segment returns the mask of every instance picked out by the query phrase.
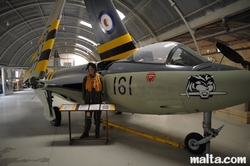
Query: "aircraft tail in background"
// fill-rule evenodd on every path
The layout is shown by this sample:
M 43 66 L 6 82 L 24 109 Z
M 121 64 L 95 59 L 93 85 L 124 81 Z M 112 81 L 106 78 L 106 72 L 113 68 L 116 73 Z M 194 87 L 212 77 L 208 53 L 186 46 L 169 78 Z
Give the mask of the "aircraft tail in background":
M 32 84 L 32 80 L 37 79 L 43 79 L 46 73 L 46 69 L 48 65 L 49 57 L 54 44 L 56 33 L 58 29 L 60 22 L 61 16 L 64 6 L 66 0 L 56 0 L 46 24 L 46 26 L 38 42 L 37 47 L 35 52 L 31 58 L 30 63 L 30 65 L 26 73 L 24 78 L 24 82 L 29 81 L 30 84 Z
M 110 0 L 85 0 L 85 3 L 88 14 L 91 21 L 92 26 L 96 41 L 99 44 L 98 48 L 98 52 L 100 56 L 102 61 L 116 60 L 125 58 L 134 52 L 136 48 L 132 40 L 132 38 L 129 34 L 121 20 L 113 4 Z

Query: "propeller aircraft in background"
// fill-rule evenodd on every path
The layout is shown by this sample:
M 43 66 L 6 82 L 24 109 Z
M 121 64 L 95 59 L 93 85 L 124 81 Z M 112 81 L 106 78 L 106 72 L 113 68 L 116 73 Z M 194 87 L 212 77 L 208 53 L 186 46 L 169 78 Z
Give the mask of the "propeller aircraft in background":
M 115 103 L 117 111 L 134 113 L 147 114 L 167 115 L 172 114 L 183 114 L 204 112 L 203 124 L 204 136 L 194 132 L 187 135 L 184 142 L 188 151 L 194 154 L 201 154 L 208 150 L 210 140 L 218 135 L 223 126 L 215 130 L 211 126 L 212 111 L 228 107 L 246 102 L 250 100 L 250 93 L 246 93 L 250 88 L 250 72 L 238 68 L 210 62 L 181 43 L 173 42 L 164 42 L 152 44 L 139 49 L 136 48 L 131 37 L 120 19 L 111 0 L 85 0 L 86 8 L 90 18 L 97 43 L 99 43 L 98 50 L 102 62 L 97 62 L 98 71 L 104 78 L 106 87 L 107 99 L 106 103 Z M 81 104 L 82 100 L 81 95 L 83 77 L 88 74 L 87 65 L 76 66 L 60 70 L 46 74 L 47 63 L 52 49 L 55 38 L 55 34 L 58 28 L 65 0 L 56 0 L 52 13 L 48 20 L 46 27 L 37 47 L 37 50 L 31 59 L 31 63 L 25 77 L 26 82 L 32 87 L 40 99 L 44 106 L 44 114 L 53 126 L 59 126 L 61 122 L 61 114 L 58 107 L 53 107 L 52 100 L 54 93 L 69 101 Z M 221 43 L 217 43 L 218 48 L 227 55 L 237 56 L 237 60 L 243 62 L 242 57 L 232 50 Z M 42 80 L 46 76 L 46 81 Z

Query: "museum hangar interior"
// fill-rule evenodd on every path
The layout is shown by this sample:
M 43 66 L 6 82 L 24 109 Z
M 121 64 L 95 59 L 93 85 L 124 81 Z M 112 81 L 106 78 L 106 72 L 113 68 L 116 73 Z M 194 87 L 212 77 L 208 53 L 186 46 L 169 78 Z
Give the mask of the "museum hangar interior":
M 189 157 L 194 156 L 184 149 L 145 138 L 132 133 L 109 126 L 109 141 L 107 145 L 101 141 L 75 141 L 72 145 L 68 145 L 68 123 L 67 114 L 62 113 L 62 125 L 57 127 L 51 126 L 43 115 L 43 105 L 32 89 L 25 86 L 23 80 L 25 73 L 29 67 L 32 56 L 36 50 L 39 39 L 42 34 L 55 0 L 0 0 L 0 63 L 1 73 L 0 82 L 1 86 L 0 91 L 0 131 L 1 135 L 0 156 L 0 165 L 82 165 L 98 165 L 102 164 L 117 165 L 190 165 Z M 245 61 L 250 61 L 250 2 L 246 0 L 195 0 L 191 1 L 183 0 L 113 0 L 114 5 L 119 12 L 123 23 L 131 36 L 136 47 L 141 48 L 158 42 L 171 41 L 182 43 L 214 63 L 227 65 L 244 69 L 240 63 L 226 57 L 217 49 L 215 43 L 219 42 L 231 48 L 241 55 Z M 101 60 L 98 51 L 95 35 L 91 26 L 84 0 L 66 0 L 54 45 L 50 56 L 49 67 L 55 69 L 55 62 L 59 54 L 61 66 L 68 68 L 90 62 L 97 62 Z M 219 110 L 213 111 L 213 126 L 217 127 L 226 124 L 218 137 L 211 141 L 211 152 L 215 156 L 250 156 L 250 113 L 249 102 Z M 194 131 L 202 132 L 202 113 L 177 115 L 146 115 L 126 113 L 119 115 L 109 112 L 109 120 L 120 125 L 168 140 L 172 140 L 182 144 L 187 133 Z M 84 115 L 75 112 L 72 116 L 72 134 L 78 135 L 82 132 Z M 59 105 L 68 103 L 55 97 L 54 102 Z M 250 158 L 247 157 L 247 163 L 250 164 Z

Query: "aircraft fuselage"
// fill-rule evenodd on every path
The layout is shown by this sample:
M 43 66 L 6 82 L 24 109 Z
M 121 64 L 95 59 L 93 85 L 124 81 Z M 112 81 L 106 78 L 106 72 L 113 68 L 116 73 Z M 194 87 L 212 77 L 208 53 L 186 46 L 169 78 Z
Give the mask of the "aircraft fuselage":
M 175 114 L 201 112 L 216 110 L 242 103 L 248 101 L 250 98 L 250 94 L 245 92 L 249 91 L 250 75 L 249 71 L 239 70 L 211 71 L 155 71 L 150 71 L 136 72 L 124 73 L 106 74 L 104 75 L 108 100 L 111 103 L 116 103 L 117 110 L 124 112 L 155 114 Z M 196 79 L 192 80 L 195 75 Z
M 250 73 L 249 71 L 225 65 L 212 63 L 193 52 L 183 45 L 173 42 L 167 42 L 148 46 L 137 51 L 126 59 L 115 61 L 109 64 L 104 64 L 107 62 L 99 62 L 98 67 L 99 71 L 104 78 L 107 96 L 107 102 L 116 104 L 116 110 L 123 112 L 127 112 L 149 114 L 177 114 L 212 111 L 243 103 L 250 100 L 250 93 L 248 93 L 250 89 Z M 54 74 L 52 80 L 45 82 L 48 84 L 45 89 L 61 95 L 66 99 L 80 103 L 82 102 L 81 95 L 81 86 L 83 77 L 89 73 L 86 69 L 86 65 L 60 70 Z

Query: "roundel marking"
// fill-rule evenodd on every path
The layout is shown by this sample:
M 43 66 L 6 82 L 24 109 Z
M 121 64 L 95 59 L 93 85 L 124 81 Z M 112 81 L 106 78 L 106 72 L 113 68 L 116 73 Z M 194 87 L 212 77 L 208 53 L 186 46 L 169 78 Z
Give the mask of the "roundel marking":
M 107 28 L 109 26 L 108 21 L 107 19 L 102 20 L 104 21 L 104 24 Z
M 99 23 L 100 27 L 104 33 L 109 34 L 113 33 L 113 32 L 115 28 L 115 23 L 113 15 L 110 12 L 106 11 L 102 11 L 101 13 L 100 11 L 99 18 Z

